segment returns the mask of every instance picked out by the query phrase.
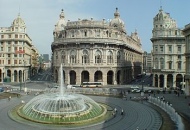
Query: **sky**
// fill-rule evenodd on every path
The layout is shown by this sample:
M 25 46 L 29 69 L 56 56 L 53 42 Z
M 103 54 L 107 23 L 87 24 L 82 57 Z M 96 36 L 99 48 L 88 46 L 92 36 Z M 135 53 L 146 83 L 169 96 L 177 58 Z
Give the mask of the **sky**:
M 60 14 L 62 9 L 64 10 L 65 18 L 67 20 L 73 21 L 77 21 L 78 18 L 83 19 L 88 19 L 92 18 L 95 20 L 100 20 L 104 19 L 108 20 L 114 18 L 114 14 L 116 7 L 117 7 L 120 14 L 120 18 L 124 21 L 126 30 L 128 35 L 137 30 L 139 36 L 141 40 L 142 48 L 144 51 L 151 52 L 152 48 L 152 44 L 150 40 L 152 36 L 153 23 L 153 19 L 159 11 L 161 5 L 164 12 L 170 13 L 170 16 L 176 21 L 179 28 L 183 29 L 186 24 L 190 23 L 190 10 L 189 6 L 190 4 L 190 0 L 0 0 L 0 27 L 10 27 L 13 21 L 18 15 L 20 13 L 21 18 L 25 21 L 27 28 L 27 32 L 32 40 L 34 45 L 38 50 L 40 54 L 51 54 L 51 45 L 53 41 L 53 32 L 55 25 L 59 19 Z

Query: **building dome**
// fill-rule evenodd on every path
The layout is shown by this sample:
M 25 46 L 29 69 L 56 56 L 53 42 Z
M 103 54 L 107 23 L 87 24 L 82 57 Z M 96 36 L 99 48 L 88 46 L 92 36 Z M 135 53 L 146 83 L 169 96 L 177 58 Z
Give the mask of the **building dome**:
M 55 32 L 64 30 L 65 25 L 66 27 L 67 21 L 66 23 L 64 13 L 62 8 L 62 11 L 60 15 L 60 18 L 55 26 L 55 31 L 54 29 Z
M 116 12 L 114 14 L 114 19 L 111 20 L 110 25 L 110 26 L 117 27 L 124 27 L 124 23 L 123 20 L 120 19 L 120 15 L 118 11 L 118 8 L 116 8 Z
M 24 20 L 20 17 L 20 13 L 16 19 L 15 18 L 12 24 L 12 26 L 22 26 L 26 27 Z
M 122 32 L 126 33 L 125 28 L 124 22 L 123 21 L 120 17 L 120 15 L 118 11 L 118 8 L 116 8 L 116 10 L 114 14 L 114 20 L 113 18 L 110 22 L 110 26 L 118 29 Z
M 164 12 L 162 9 L 163 8 L 160 8 L 159 12 L 154 18 L 154 25 L 155 25 L 160 28 L 176 28 L 177 26 L 176 21 L 171 18 L 169 13 Z

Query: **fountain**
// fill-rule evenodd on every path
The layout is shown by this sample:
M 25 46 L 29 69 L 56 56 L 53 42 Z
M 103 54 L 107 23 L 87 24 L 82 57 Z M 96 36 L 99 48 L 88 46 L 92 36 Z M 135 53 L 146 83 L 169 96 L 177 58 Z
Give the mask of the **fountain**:
M 31 100 L 27 103 L 21 106 L 17 111 L 18 115 L 23 118 L 34 122 L 50 124 L 75 124 L 79 123 L 79 124 L 88 122 L 93 120 L 93 121 L 102 117 L 107 114 L 107 110 L 105 106 L 96 102 L 90 98 L 84 95 L 65 92 L 63 77 L 62 65 L 61 63 L 60 70 L 60 92 L 54 93 L 48 93 L 37 96 Z

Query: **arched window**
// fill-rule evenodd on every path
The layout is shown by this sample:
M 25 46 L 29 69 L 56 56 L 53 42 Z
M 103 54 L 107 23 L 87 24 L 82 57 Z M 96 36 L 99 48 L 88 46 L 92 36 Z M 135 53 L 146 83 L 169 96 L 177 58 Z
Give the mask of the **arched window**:
M 70 63 L 76 63 L 76 51 L 72 50 L 70 53 Z
M 87 50 L 83 50 L 82 61 L 82 63 L 87 64 L 85 63 L 89 63 L 89 58 L 88 51 Z
M 113 63 L 113 53 L 110 51 L 108 51 L 107 58 L 107 63 Z
M 120 63 L 121 61 L 121 52 L 119 50 L 117 53 L 117 63 Z
M 95 63 L 102 63 L 102 54 L 100 50 L 97 50 L 95 53 Z

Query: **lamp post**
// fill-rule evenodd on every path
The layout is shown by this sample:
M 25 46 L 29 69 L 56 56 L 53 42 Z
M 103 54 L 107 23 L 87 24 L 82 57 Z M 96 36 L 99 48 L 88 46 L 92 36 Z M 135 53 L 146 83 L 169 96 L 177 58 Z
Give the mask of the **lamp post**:
M 143 72 L 142 77 L 142 87 L 141 92 L 141 96 L 144 96 L 144 85 L 143 87 L 145 80 L 144 82 L 144 78 L 145 72 Z

